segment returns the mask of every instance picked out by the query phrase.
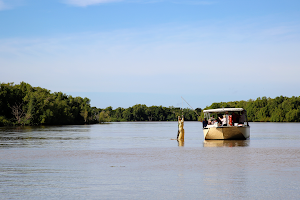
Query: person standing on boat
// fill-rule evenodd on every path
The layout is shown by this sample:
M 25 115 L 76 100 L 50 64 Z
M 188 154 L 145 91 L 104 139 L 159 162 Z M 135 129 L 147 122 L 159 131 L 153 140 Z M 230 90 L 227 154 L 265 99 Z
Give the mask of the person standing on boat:
M 227 122 L 226 115 L 223 115 L 223 118 L 221 118 L 219 117 L 220 120 L 222 124 L 222 126 L 227 126 Z
M 205 128 L 208 124 L 208 122 L 206 118 L 204 118 L 203 122 L 202 120 L 203 128 Z
M 245 111 L 242 111 L 242 112 L 239 118 L 239 124 L 244 124 L 246 116 L 245 115 Z
M 184 127 L 183 129 L 184 124 L 184 120 L 183 115 L 181 120 L 180 116 L 178 116 L 178 126 L 179 130 L 178 131 L 177 140 L 184 140 Z
M 237 113 L 233 112 L 232 115 L 232 121 L 233 125 L 234 123 L 238 123 L 239 121 L 239 115 Z

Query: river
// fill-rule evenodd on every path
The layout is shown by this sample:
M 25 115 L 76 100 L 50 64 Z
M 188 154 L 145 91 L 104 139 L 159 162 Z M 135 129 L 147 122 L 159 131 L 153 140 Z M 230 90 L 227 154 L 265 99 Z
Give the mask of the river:
M 75 126 L 4 127 L 0 127 L 0 199 L 135 199 L 300 199 L 300 123 L 250 123 L 250 139 L 243 141 L 204 141 L 201 122 L 185 122 L 185 143 L 179 143 L 175 140 L 177 133 L 177 122 L 122 122 L 116 123 Z

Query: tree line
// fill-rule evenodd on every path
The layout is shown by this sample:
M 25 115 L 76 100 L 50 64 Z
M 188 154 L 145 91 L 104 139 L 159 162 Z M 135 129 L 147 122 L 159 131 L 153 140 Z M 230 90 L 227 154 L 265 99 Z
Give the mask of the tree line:
M 0 83 L 0 126 L 23 125 L 55 125 L 78 124 L 89 124 L 113 121 L 172 121 L 177 120 L 177 116 L 184 115 L 186 120 L 197 120 L 197 116 L 192 109 L 183 109 L 172 107 L 167 108 L 160 106 L 155 106 L 147 107 L 146 105 L 138 104 L 125 109 L 120 107 L 114 109 L 110 107 L 103 109 L 90 106 L 90 99 L 79 97 L 73 97 L 60 92 L 51 93 L 50 90 L 38 87 L 32 87 L 29 83 L 21 82 L 20 84 L 8 83 Z M 199 113 L 202 111 L 198 109 Z
M 198 108 L 194 110 L 187 108 L 155 106 L 148 107 L 143 104 L 137 104 L 128 108 L 123 108 L 119 107 L 114 110 L 112 107 L 102 108 L 91 107 L 89 98 L 73 97 L 60 92 L 51 93 L 50 90 L 38 87 L 32 87 L 29 83 L 21 82 L 20 84 L 8 83 L 0 83 L 0 126 L 23 125 L 55 125 L 78 124 L 90 124 L 108 122 L 133 121 L 177 121 L 177 117 L 183 115 L 186 121 L 195 121 L 204 119 L 202 109 Z M 257 122 L 300 122 L 300 97 L 288 97 L 280 96 L 275 98 L 260 97 L 255 100 L 213 103 L 204 109 L 227 108 L 243 108 L 247 110 L 248 121 Z M 198 117 L 198 113 L 202 117 Z
M 117 122 L 124 121 L 177 121 L 179 116 L 183 115 L 186 121 L 197 121 L 198 117 L 195 111 L 191 109 L 187 108 L 172 107 L 155 106 L 147 107 L 146 105 L 142 104 L 137 104 L 133 106 L 128 108 L 123 108 L 119 107 L 114 110 L 113 111 L 112 107 L 108 107 L 104 109 L 99 109 L 100 114 L 106 114 L 108 120 L 111 121 Z M 201 113 L 201 109 L 197 107 L 196 111 L 200 114 Z M 105 122 L 105 118 L 100 117 L 100 122 L 104 119 Z
M 300 97 L 291 96 L 291 97 L 280 96 L 275 98 L 260 97 L 255 100 L 241 101 L 226 102 L 214 103 L 204 109 L 226 108 L 244 108 L 247 112 L 248 121 L 253 122 L 300 122 Z
M 39 125 L 43 124 L 48 125 L 79 124 L 83 124 L 93 120 L 92 116 L 93 110 L 90 105 L 90 100 L 87 98 L 75 97 L 69 96 L 61 92 L 57 92 L 51 93 L 50 90 L 38 87 L 33 87 L 27 83 L 23 82 L 16 85 L 12 83 L 1 83 L 0 88 L 0 126 L 13 125 Z

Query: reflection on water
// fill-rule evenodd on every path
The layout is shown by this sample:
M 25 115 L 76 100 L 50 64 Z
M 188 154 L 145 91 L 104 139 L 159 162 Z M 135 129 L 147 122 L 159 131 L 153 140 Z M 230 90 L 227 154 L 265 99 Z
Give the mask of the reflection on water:
M 203 143 L 203 147 L 245 147 L 249 146 L 250 140 L 204 140 Z
M 177 140 L 178 142 L 178 146 L 184 146 L 184 140 Z
M 60 145 L 68 143 L 73 140 L 80 142 L 91 139 L 90 137 L 83 133 L 87 133 L 91 130 L 84 126 L 39 126 L 37 127 L 26 126 L 22 127 L 0 127 L 0 148 L 9 148 L 16 147 L 18 148 L 27 146 L 31 148 L 34 147 L 44 147 L 48 145 L 52 146 L 53 145 Z

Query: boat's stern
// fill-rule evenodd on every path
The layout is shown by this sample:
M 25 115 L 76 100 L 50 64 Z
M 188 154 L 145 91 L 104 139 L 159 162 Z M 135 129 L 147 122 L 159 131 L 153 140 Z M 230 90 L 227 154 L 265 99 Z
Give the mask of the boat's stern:
M 205 140 L 215 139 L 226 140 L 244 140 L 249 138 L 250 136 L 250 126 L 220 126 L 218 127 L 208 127 L 203 129 L 204 136 Z

